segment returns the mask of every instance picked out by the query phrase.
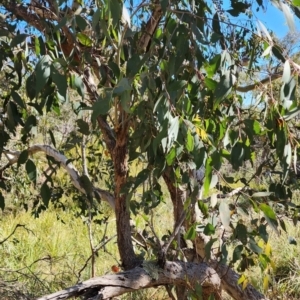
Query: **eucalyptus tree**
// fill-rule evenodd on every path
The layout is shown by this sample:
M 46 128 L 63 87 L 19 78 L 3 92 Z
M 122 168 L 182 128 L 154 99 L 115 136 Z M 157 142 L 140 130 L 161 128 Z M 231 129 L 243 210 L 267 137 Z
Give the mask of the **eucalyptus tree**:
M 237 265 L 240 272 L 258 262 L 264 272 L 272 267 L 267 226 L 278 232 L 285 229 L 283 215 L 292 211 L 296 223 L 299 211 L 291 203 L 292 192 L 289 186 L 289 171 L 296 165 L 299 140 L 292 123 L 299 112 L 297 97 L 297 75 L 300 68 L 276 42 L 261 20 L 255 20 L 255 10 L 264 9 L 262 0 L 255 3 L 232 1 L 230 9 L 221 1 L 192 0 L 188 1 L 134 1 L 124 4 L 118 0 L 89 1 L 39 0 L 25 1 L 3 0 L 0 5 L 2 14 L 0 24 L 0 66 L 7 85 L 1 97 L 1 125 L 0 154 L 8 162 L 1 167 L 1 179 L 16 163 L 20 174 L 23 164 L 30 180 L 35 184 L 38 179 L 43 181 L 40 187 L 40 200 L 33 203 L 36 210 L 47 209 L 49 202 L 55 200 L 53 172 L 44 172 L 43 178 L 38 178 L 38 153 L 45 154 L 50 169 L 63 168 L 88 207 L 95 200 L 108 202 L 116 216 L 117 241 L 123 272 L 93 278 L 76 286 L 39 299 L 64 299 L 75 296 L 81 296 L 87 299 L 107 299 L 130 291 L 162 285 L 166 286 L 171 299 L 192 299 L 221 299 L 221 291 L 226 292 L 235 299 L 266 299 L 264 295 L 254 289 L 245 276 L 238 275 L 232 266 Z M 154 243 L 144 243 L 155 247 L 153 261 L 147 261 L 135 252 L 130 218 L 138 212 L 147 216 L 163 201 L 170 201 L 173 206 L 174 225 L 172 233 L 167 233 L 163 241 L 154 235 Z M 38 115 L 58 114 L 71 97 L 78 111 L 86 112 L 85 117 L 78 117 L 74 124 L 76 139 L 68 131 L 68 144 L 83 146 L 79 171 L 56 141 L 57 133 L 49 129 L 47 144 L 34 144 L 32 132 L 39 122 Z M 85 138 L 91 135 L 98 141 L 98 148 L 91 151 L 105 151 L 111 163 L 108 167 L 112 180 L 108 186 L 97 186 L 98 169 L 96 164 L 89 164 L 84 150 Z M 285 15 L 290 30 L 294 30 L 294 15 L 299 16 L 298 3 L 273 2 Z M 273 176 L 263 190 L 256 190 L 254 182 L 262 176 L 266 167 Z M 281 98 L 273 98 L 272 81 L 282 78 Z M 141 171 L 135 176 L 129 175 L 131 164 L 136 161 L 143 162 Z M 256 98 L 256 110 L 246 105 L 249 98 L 242 95 L 252 91 Z M 1 180 L 0 208 L 5 208 L 6 182 Z M 145 181 L 150 182 L 139 199 L 135 198 L 135 192 Z M 244 177 L 237 171 L 246 164 L 249 174 Z M 164 200 L 162 191 L 162 183 L 168 188 L 169 198 Z M 267 150 L 258 162 L 258 146 Z M 263 60 L 269 64 L 268 70 L 259 70 Z M 250 84 L 243 83 L 241 72 L 248 77 Z M 232 176 L 224 172 L 225 167 L 231 169 Z M 228 247 L 233 247 L 233 254 L 229 256 Z M 233 183 L 238 183 L 239 188 L 233 189 Z M 264 279 L 267 284 L 269 279 L 267 274 Z M 244 56 L 249 62 L 246 66 Z

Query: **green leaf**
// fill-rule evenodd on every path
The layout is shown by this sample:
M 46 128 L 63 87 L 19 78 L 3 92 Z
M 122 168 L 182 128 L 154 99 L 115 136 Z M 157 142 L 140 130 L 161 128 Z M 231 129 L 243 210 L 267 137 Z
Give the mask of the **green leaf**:
M 75 15 L 75 19 L 76 23 L 82 32 L 83 31 L 84 31 L 88 25 L 87 21 L 80 15 Z
M 21 108 L 26 109 L 26 106 L 25 106 L 24 102 L 20 96 L 16 91 L 12 91 L 11 94 L 13 99 Z
M 23 132 L 25 133 L 29 133 L 32 129 L 33 127 L 37 126 L 37 121 L 35 116 L 34 115 L 30 115 L 27 119 L 24 125 Z
M 282 50 L 277 46 L 273 46 L 272 48 L 272 52 L 276 58 L 280 60 L 281 60 L 284 64 L 286 60 L 284 56 L 283 55 Z
M 211 249 L 213 245 L 217 240 L 216 238 L 212 239 L 205 245 L 205 259 L 209 260 L 211 256 Z
M 174 80 L 176 81 L 172 81 L 168 86 L 168 91 L 170 92 L 179 90 L 183 88 L 187 85 L 187 81 L 183 80 Z
M 242 1 L 231 0 L 231 6 L 235 9 L 240 11 L 241 12 L 245 12 L 250 6 L 250 4 L 248 3 L 240 2 Z
M 190 130 L 189 129 L 187 133 L 186 144 L 186 148 L 188 152 L 192 152 L 194 148 L 194 139 L 192 135 Z
M 66 76 L 59 73 L 56 68 L 52 67 L 51 70 L 51 77 L 53 81 L 56 84 L 58 91 L 59 94 L 65 101 L 67 97 L 67 80 Z
M 82 119 L 78 119 L 77 121 L 76 119 L 77 126 L 79 127 L 78 131 L 83 134 L 85 135 L 89 135 L 90 134 L 89 125 L 89 124 Z
M 95 121 L 98 116 L 101 115 L 106 115 L 109 111 L 111 107 L 112 94 L 111 92 L 107 92 L 103 97 L 103 95 L 99 96 L 98 101 L 93 104 L 92 111 L 93 109 L 92 117 L 92 121 Z
M 88 36 L 83 33 L 79 32 L 76 36 L 81 44 L 85 46 L 90 47 L 94 44 L 93 43 L 92 39 L 88 37 Z
M 41 51 L 41 49 L 39 39 L 36 35 L 35 37 L 34 45 L 35 47 L 35 53 L 38 57 L 40 55 Z
M 242 244 L 246 245 L 247 243 L 247 229 L 245 225 L 240 223 L 236 226 L 235 230 L 235 234 L 238 240 L 239 239 L 242 243 Z
M 276 220 L 276 215 L 275 213 L 270 206 L 264 203 L 261 203 L 259 206 L 260 209 L 269 219 Z
M 113 92 L 114 95 L 120 95 L 124 92 L 126 91 L 130 91 L 131 90 L 131 86 L 128 79 L 126 78 L 122 78 L 118 83 L 114 89 Z
M 230 9 L 226 11 L 234 17 L 238 17 L 241 12 L 240 10 L 234 9 Z
M 120 70 L 117 64 L 112 61 L 109 61 L 108 64 L 109 68 L 110 68 L 117 79 L 119 79 L 120 75 Z
M 92 17 L 92 28 L 95 30 L 98 23 L 99 23 L 101 15 L 101 11 L 98 7 L 97 9 L 94 13 Z
M 49 201 L 51 198 L 51 190 L 45 181 L 41 187 L 41 195 L 43 202 L 44 203 L 46 207 L 48 207 Z
M 287 114 L 282 117 L 287 121 L 292 119 L 299 115 L 300 109 L 299 105 L 298 107 L 296 107 L 286 113 Z
M 71 86 L 72 88 L 77 90 L 78 94 L 82 97 L 83 100 L 84 98 L 85 91 L 83 82 L 81 78 L 77 75 L 72 75 L 71 82 Z
M 215 13 L 215 15 L 213 17 L 212 25 L 213 31 L 219 34 L 221 34 L 221 29 L 219 19 L 218 13 Z
M 0 207 L 2 210 L 3 211 L 5 207 L 5 201 L 4 197 L 1 192 L 0 190 Z
M 124 91 L 121 95 L 120 98 L 121 105 L 124 111 L 128 113 L 131 113 L 131 91 L 129 90 Z
M 134 77 L 140 70 L 142 66 L 145 61 L 145 58 L 141 59 L 139 55 L 138 54 L 134 54 L 133 56 L 129 58 L 128 63 L 127 61 L 126 73 L 128 77 Z M 148 58 L 148 55 L 147 56 Z
M 269 235 L 267 231 L 267 227 L 266 229 L 267 225 L 265 224 L 261 224 L 258 229 L 259 234 L 262 239 L 263 239 L 265 243 L 267 243 L 269 239 Z
M 240 245 L 236 246 L 233 252 L 233 253 L 232 257 L 233 255 L 232 261 L 231 263 L 233 264 L 239 260 L 241 258 L 242 254 L 244 248 L 243 245 Z
M 208 205 L 206 205 L 203 201 L 199 200 L 198 202 L 198 206 L 200 210 L 206 219 L 208 216 Z
M 208 194 L 211 181 L 212 175 L 212 158 L 210 157 L 208 157 L 206 161 L 205 170 L 204 187 L 204 196 L 206 196 Z
M 245 151 L 242 143 L 241 142 L 237 142 L 232 149 L 231 154 L 231 161 L 232 167 L 236 170 L 238 170 L 243 164 L 245 155 Z
M 49 128 L 49 133 L 51 141 L 54 147 L 56 148 L 56 143 L 55 138 L 53 133 Z
M 167 155 L 166 158 L 167 165 L 171 166 L 174 162 L 176 157 L 176 149 L 173 147 Z
M 29 35 L 27 34 L 17 34 L 12 40 L 10 44 L 11 49 L 12 48 L 18 45 L 19 44 L 24 42 Z
M 223 202 L 220 203 L 219 208 L 219 212 L 220 218 L 222 223 L 226 230 L 227 229 L 230 227 L 230 216 L 231 218 L 230 210 L 228 204 L 223 201 Z
M 18 168 L 21 164 L 24 164 L 27 160 L 29 155 L 27 150 L 24 150 L 24 152 L 23 150 L 19 156 L 17 164 Z
M 232 73 L 231 75 L 231 71 L 226 71 L 223 76 L 222 76 L 220 81 L 217 85 L 216 89 L 215 90 L 215 99 L 214 108 L 216 108 L 218 106 L 222 99 L 223 99 L 227 96 L 228 96 L 231 91 L 232 87 L 234 83 Z
M 195 226 L 196 225 L 192 225 L 184 236 L 184 239 L 189 240 L 194 240 L 196 237 L 197 231 L 196 233 Z
M 167 137 L 164 137 L 161 141 L 162 146 L 165 153 L 167 153 L 173 145 L 177 138 L 179 129 L 179 118 L 177 115 L 174 119 L 170 114 L 169 119 L 168 126 L 169 124 L 168 130 Z
M 37 173 L 36 167 L 34 163 L 31 159 L 28 159 L 25 166 L 27 174 L 31 182 L 32 180 L 35 184 L 36 183 Z
M 205 86 L 209 89 L 213 91 L 215 91 L 216 87 L 218 86 L 218 82 L 210 78 L 206 77 L 204 81 L 205 82 Z
M 36 81 L 36 91 L 35 89 L 36 95 L 35 94 L 36 98 L 39 93 L 44 87 L 48 80 L 50 76 L 51 70 L 51 59 L 49 55 L 46 55 L 42 57 L 37 64 L 35 69 Z
M 148 169 L 143 169 L 145 170 L 141 170 L 138 175 L 137 175 L 134 183 L 134 187 L 132 188 L 136 189 L 140 184 L 144 182 L 148 179 L 150 174 L 150 170 Z
M 111 12 L 112 20 L 113 27 L 115 27 L 118 23 L 121 18 L 122 14 L 122 9 L 123 3 L 122 3 L 118 0 L 110 0 L 110 8 Z
M 289 60 L 286 60 L 284 66 L 283 74 L 282 77 L 282 81 L 285 83 L 289 83 L 291 78 L 291 70 L 289 62 Z
M 36 78 L 35 74 L 32 74 L 27 78 L 26 83 L 26 92 L 28 97 L 32 100 L 35 98 L 36 94 Z
M 205 227 L 203 232 L 204 234 L 209 236 L 215 234 L 215 228 L 212 224 L 208 223 L 207 223 Z
M 253 238 L 251 238 L 250 237 L 249 242 L 248 244 L 250 249 L 254 252 L 258 254 L 259 254 L 263 253 L 263 249 L 257 245 L 257 244 Z
M 219 54 L 215 56 L 214 56 L 212 60 L 210 60 L 208 65 L 206 67 L 206 69 L 205 67 L 208 77 L 210 77 L 214 76 L 220 65 L 221 61 L 221 55 Z

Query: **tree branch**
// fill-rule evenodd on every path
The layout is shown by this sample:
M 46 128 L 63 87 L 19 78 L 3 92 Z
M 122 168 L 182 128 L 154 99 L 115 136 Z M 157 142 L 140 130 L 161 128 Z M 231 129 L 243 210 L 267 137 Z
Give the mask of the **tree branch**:
M 138 48 L 142 50 L 144 52 L 146 52 L 148 48 L 154 33 L 157 28 L 162 17 L 162 10 L 159 1 L 155 1 L 154 7 L 152 11 L 151 15 L 138 42 Z
M 60 163 L 62 167 L 66 170 L 69 175 L 72 182 L 76 189 L 85 194 L 86 194 L 86 190 L 82 186 L 80 182 L 80 176 L 78 171 L 73 164 L 69 162 L 69 161 L 65 156 L 55 149 L 48 145 L 41 145 L 37 144 L 32 146 L 27 149 L 29 156 L 39 152 L 42 152 L 49 156 L 50 156 Z M 19 157 L 21 153 L 21 151 L 4 150 L 3 152 L 7 157 L 9 161 L 6 165 L 0 168 L 0 173 L 12 165 L 18 162 Z M 115 201 L 113 195 L 107 191 L 94 187 L 93 190 L 94 194 L 98 195 L 104 200 L 109 203 L 113 210 L 115 209 Z
M 280 72 L 278 73 L 272 74 L 268 77 L 265 78 L 260 81 L 253 84 L 252 84 L 245 86 L 238 86 L 236 87 L 236 91 L 244 93 L 246 93 L 250 91 L 255 89 L 255 88 L 260 86 L 271 82 L 281 77 L 282 77 L 282 72 Z
M 107 299 L 133 291 L 168 284 L 183 285 L 189 287 L 197 282 L 204 286 L 211 286 L 215 291 L 219 291 L 220 287 L 220 279 L 214 270 L 204 263 L 199 264 L 193 263 L 185 263 L 180 261 L 172 262 L 168 261 L 165 265 L 164 269 L 159 269 L 155 263 L 147 262 L 151 265 L 147 267 L 137 267 L 128 271 L 119 273 L 114 275 L 106 275 L 93 278 L 66 289 L 37 299 L 38 300 L 61 300 L 76 297 L 83 296 L 83 299 Z

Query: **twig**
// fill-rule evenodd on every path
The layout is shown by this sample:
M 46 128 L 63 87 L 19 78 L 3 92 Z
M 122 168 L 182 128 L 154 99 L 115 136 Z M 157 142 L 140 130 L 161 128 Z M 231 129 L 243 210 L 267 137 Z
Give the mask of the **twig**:
M 22 227 L 28 231 L 34 234 L 33 231 L 29 230 L 31 229 L 26 228 L 26 226 L 22 224 L 17 224 L 11 234 L 7 236 L 4 240 L 0 241 L 0 244 L 3 244 L 5 242 L 14 234 L 18 227 Z
M 111 237 L 103 242 L 101 242 L 98 246 L 94 248 L 94 254 L 98 254 L 96 253 L 109 242 L 117 236 L 115 235 Z M 79 271 L 78 274 L 78 278 L 80 278 L 83 271 L 87 266 L 88 262 L 92 259 L 93 254 L 91 254 L 88 258 L 83 266 Z

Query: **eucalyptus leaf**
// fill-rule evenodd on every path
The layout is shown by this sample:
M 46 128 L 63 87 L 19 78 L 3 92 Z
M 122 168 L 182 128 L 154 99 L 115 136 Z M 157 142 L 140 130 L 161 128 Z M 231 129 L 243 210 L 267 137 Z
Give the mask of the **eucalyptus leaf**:
M 222 201 L 219 206 L 219 213 L 221 221 L 225 229 L 228 229 L 230 226 L 230 219 L 231 215 L 229 207 L 227 203 L 223 201 Z
M 42 57 L 37 64 L 35 70 L 35 82 L 36 86 L 35 90 L 36 96 L 38 95 L 41 90 L 42 90 L 49 79 L 50 78 L 51 70 L 51 59 L 49 55 L 46 55 Z
M 34 163 L 31 159 L 29 159 L 26 161 L 26 165 L 25 165 L 28 177 L 29 177 L 30 181 L 34 181 L 32 182 L 36 183 L 37 175 L 37 171 L 36 167 Z

